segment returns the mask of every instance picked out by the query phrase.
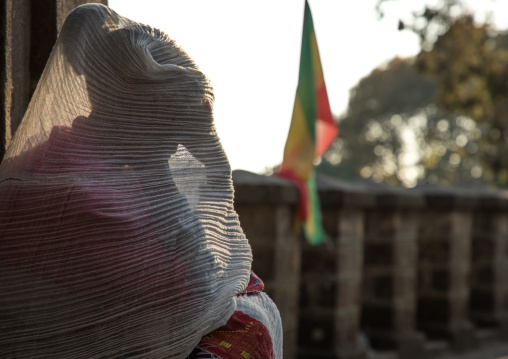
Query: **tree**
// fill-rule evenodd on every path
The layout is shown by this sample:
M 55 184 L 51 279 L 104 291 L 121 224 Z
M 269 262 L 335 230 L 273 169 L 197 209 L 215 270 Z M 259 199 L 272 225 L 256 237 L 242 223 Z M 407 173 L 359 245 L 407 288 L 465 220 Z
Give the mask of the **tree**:
M 502 187 L 508 185 L 508 35 L 495 31 L 488 21 L 480 24 L 475 22 L 473 15 L 469 13 L 461 0 L 444 0 L 441 6 L 436 8 L 427 7 L 420 13 L 414 15 L 413 23 L 399 23 L 399 29 L 408 29 L 418 34 L 421 40 L 422 50 L 417 57 L 416 66 L 421 73 L 431 76 L 436 84 L 436 93 L 435 102 L 442 111 L 458 115 L 465 115 L 475 120 L 478 126 L 484 130 L 479 145 L 479 150 L 486 181 Z M 380 0 L 378 6 L 389 0 Z
M 484 182 L 500 186 L 508 185 L 508 35 L 494 31 L 489 22 L 478 24 L 460 0 L 442 0 L 440 6 L 424 8 L 421 12 L 413 14 L 413 21 L 399 21 L 399 29 L 413 31 L 420 37 L 421 51 L 413 63 L 407 60 L 394 60 L 386 67 L 377 70 L 361 81 L 352 92 L 347 115 L 341 122 L 341 137 L 328 154 L 320 167 L 322 171 L 344 177 L 343 172 L 351 178 L 358 174 L 381 181 L 414 185 L 416 179 L 420 182 L 435 181 L 454 184 L 476 182 Z M 383 16 L 383 3 L 394 0 L 378 0 L 378 13 Z M 339 149 L 344 151 L 342 156 L 337 154 Z M 408 146 L 412 140 L 417 146 Z
M 420 182 L 437 182 L 455 184 L 459 182 L 478 182 L 481 172 L 478 155 L 478 140 L 481 136 L 481 131 L 471 119 L 465 116 L 447 115 L 440 111 L 433 102 L 436 86 L 432 80 L 418 73 L 413 59 L 400 59 L 396 58 L 386 65 L 375 70 L 361 81 L 351 92 L 347 115 L 340 121 L 341 135 L 325 155 L 317 170 L 335 177 L 353 179 L 363 177 L 394 184 L 413 186 Z
M 508 138 L 508 51 L 506 47 L 506 35 L 493 35 L 489 28 L 488 24 L 476 25 L 472 17 L 467 15 L 458 19 L 452 24 L 447 32 L 439 37 L 430 51 L 422 51 L 417 58 L 417 66 L 421 72 L 432 76 L 435 80 L 437 85 L 436 102 L 443 110 L 458 114 L 464 114 L 474 119 L 478 124 L 488 128 L 487 135 L 482 137 L 481 145 L 483 164 L 490 179 L 498 185 L 503 186 L 508 184 L 508 147 L 506 142 Z

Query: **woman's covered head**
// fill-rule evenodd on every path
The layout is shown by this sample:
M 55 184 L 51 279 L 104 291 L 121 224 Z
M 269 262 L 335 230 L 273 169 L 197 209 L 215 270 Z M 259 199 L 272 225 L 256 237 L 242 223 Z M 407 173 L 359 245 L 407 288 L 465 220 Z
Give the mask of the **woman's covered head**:
M 162 31 L 126 20 L 107 7 L 95 4 L 89 4 L 77 8 L 67 18 L 62 28 L 61 39 L 64 54 L 75 72 L 84 77 L 93 114 L 107 118 L 111 121 L 131 121 L 135 116 L 140 126 L 150 126 L 150 118 L 156 121 L 165 120 L 177 125 L 181 122 L 210 123 L 213 100 L 213 92 L 210 82 L 193 61 L 179 46 Z

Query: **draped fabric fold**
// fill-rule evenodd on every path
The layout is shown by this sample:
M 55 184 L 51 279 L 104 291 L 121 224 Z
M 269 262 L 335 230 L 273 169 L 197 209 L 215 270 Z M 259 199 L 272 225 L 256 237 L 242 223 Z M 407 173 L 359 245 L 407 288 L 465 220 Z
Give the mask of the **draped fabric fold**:
M 238 296 L 247 286 L 251 272 L 251 251 L 233 208 L 233 191 L 230 166 L 213 125 L 213 92 L 210 82 L 188 55 L 163 32 L 124 18 L 105 6 L 94 4 L 77 7 L 67 18 L 24 118 L 0 167 L 0 358 L 185 358 L 197 345 L 203 336 L 226 324 L 236 310 Z

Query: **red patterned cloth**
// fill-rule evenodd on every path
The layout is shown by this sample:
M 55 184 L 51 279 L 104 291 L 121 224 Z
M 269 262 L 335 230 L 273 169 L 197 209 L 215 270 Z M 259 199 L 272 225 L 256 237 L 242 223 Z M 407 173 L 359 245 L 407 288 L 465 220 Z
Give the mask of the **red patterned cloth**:
M 236 311 L 225 326 L 221 327 L 202 338 L 199 348 L 219 356 L 223 359 L 269 359 L 274 358 L 272 342 L 267 329 L 262 323 L 254 319 L 248 315 L 240 311 Z
M 273 346 L 271 337 L 267 328 L 264 324 L 245 313 L 237 310 L 225 325 L 203 337 L 198 346 L 201 349 L 218 356 L 223 359 L 270 359 L 275 358 L 273 350 Z M 242 294 L 255 295 L 263 291 L 265 285 L 260 278 L 252 271 L 249 283 L 246 289 Z

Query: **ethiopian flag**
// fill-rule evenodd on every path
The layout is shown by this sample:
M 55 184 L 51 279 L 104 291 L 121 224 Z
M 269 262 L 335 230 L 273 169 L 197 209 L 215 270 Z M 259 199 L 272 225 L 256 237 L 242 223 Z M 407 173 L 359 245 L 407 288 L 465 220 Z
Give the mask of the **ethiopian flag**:
M 279 171 L 278 175 L 294 182 L 298 185 L 300 193 L 300 218 L 304 225 L 305 236 L 310 243 L 315 244 L 323 242 L 326 238 L 322 227 L 320 206 L 316 186 L 313 161 L 323 155 L 338 133 L 338 129 L 333 119 L 329 104 L 310 8 L 306 0 L 305 7 L 301 54 L 298 84 L 291 123 L 287 140 L 285 145 L 283 162 Z

